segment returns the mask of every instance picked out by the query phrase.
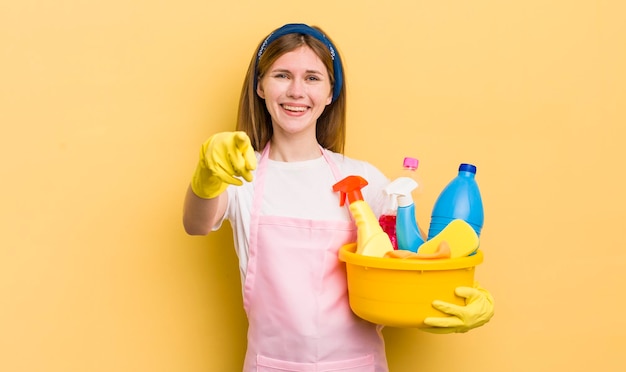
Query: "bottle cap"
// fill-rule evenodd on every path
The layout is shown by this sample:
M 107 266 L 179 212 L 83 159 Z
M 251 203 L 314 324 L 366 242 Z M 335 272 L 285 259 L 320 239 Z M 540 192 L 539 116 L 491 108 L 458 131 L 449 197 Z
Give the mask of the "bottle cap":
M 418 159 L 410 157 L 405 157 L 403 163 L 403 167 L 408 168 L 415 169 L 419 168 L 418 167 L 419 162 Z
M 471 164 L 466 163 L 462 163 L 459 167 L 459 171 L 463 171 L 470 172 L 476 174 L 476 166 Z

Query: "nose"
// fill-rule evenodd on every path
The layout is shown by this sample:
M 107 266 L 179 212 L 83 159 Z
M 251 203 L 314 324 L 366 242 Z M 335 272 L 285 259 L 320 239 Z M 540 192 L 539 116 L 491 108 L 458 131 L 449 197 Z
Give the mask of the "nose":
M 305 93 L 305 87 L 303 82 L 299 79 L 292 79 L 290 82 L 287 92 L 287 95 L 292 98 L 300 98 L 304 97 Z

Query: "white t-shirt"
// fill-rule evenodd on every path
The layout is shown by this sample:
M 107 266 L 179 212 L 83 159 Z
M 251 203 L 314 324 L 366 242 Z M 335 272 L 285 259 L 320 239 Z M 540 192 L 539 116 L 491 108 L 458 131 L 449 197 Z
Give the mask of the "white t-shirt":
M 364 199 L 377 217 L 382 213 L 386 197 L 383 189 L 389 182 L 386 176 L 371 164 L 366 162 L 352 159 L 341 154 L 326 151 L 339 170 L 341 178 L 336 180 L 329 165 L 323 156 L 316 159 L 298 162 L 281 162 L 268 159 L 265 171 L 265 183 L 261 211 L 261 215 L 271 215 L 316 220 L 350 220 L 350 213 L 346 203 L 345 207 L 339 207 L 340 193 L 332 191 L 332 186 L 341 179 L 350 175 L 359 175 L 369 183 L 361 190 Z M 246 182 L 241 186 L 231 186 L 227 188 L 228 204 L 224 218 L 229 220 L 233 231 L 234 243 L 239 260 L 239 265 L 242 283 L 244 283 L 248 260 L 250 223 L 253 195 L 256 178 L 255 170 L 253 182 Z M 222 225 L 223 219 L 213 229 L 217 230 Z M 261 154 L 256 153 L 258 160 Z

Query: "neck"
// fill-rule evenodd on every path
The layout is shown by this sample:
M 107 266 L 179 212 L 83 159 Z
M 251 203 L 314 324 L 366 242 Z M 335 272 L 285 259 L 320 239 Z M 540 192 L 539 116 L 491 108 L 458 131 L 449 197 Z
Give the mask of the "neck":
M 321 156 L 320 145 L 315 141 L 283 141 L 277 140 L 274 135 L 271 141 L 270 151 L 268 155 L 271 160 L 286 162 L 304 161 L 315 159 Z

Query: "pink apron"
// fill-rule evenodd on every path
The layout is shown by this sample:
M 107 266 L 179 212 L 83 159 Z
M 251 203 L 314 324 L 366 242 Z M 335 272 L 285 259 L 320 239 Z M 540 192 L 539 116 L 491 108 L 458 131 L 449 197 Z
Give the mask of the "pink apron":
M 388 371 L 383 340 L 380 327 L 356 317 L 352 312 L 348 302 L 345 269 L 336 257 L 339 247 L 356 239 L 356 229 L 352 221 L 324 221 L 260 215 L 261 204 L 265 181 L 264 176 L 269 150 L 269 143 L 262 154 L 257 172 L 251 215 L 249 256 L 244 289 L 244 306 L 249 320 L 248 345 L 243 372 L 309 371 L 376 372 Z M 338 169 L 324 149 L 321 150 L 337 181 L 341 179 Z

